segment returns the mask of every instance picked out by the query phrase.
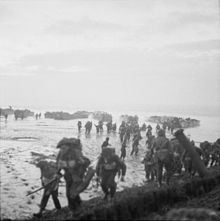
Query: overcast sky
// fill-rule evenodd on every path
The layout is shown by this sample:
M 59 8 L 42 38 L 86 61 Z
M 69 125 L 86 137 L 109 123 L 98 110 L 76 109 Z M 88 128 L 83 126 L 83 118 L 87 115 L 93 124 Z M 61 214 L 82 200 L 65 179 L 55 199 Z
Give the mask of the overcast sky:
M 80 0 L 76 1 L 66 0 L 35 0 L 22 1 L 18 0 L 0 0 L 0 106 L 6 107 L 10 105 L 20 107 L 53 108 L 92 109 L 145 109 L 150 105 L 195 105 L 220 106 L 220 13 L 219 0 L 131 0 Z

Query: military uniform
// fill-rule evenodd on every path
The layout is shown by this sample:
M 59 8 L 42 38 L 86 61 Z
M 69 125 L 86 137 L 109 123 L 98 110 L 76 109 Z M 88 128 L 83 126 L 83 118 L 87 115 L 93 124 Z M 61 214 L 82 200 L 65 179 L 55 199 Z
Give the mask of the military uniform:
M 137 156 L 139 149 L 138 148 L 139 142 L 142 138 L 139 133 L 137 134 L 135 134 L 133 140 L 132 146 L 132 150 L 130 154 L 131 155 L 133 155 L 134 152 L 136 156 Z
M 93 173 L 91 170 L 91 176 L 87 179 L 85 184 L 85 179 L 83 179 L 87 171 L 87 169 L 90 164 L 90 160 L 82 154 L 82 146 L 79 139 L 71 138 L 64 138 L 58 143 L 57 148 L 61 148 L 57 157 L 57 162 L 59 170 L 63 169 L 65 171 L 64 178 L 66 182 L 66 194 L 68 202 L 68 205 L 71 210 L 75 209 L 80 204 L 81 200 L 79 194 L 82 191 L 87 187 L 93 175 Z
M 126 127 L 124 122 L 123 121 L 119 128 L 120 140 L 122 142 L 123 142 L 125 133 L 126 133 Z
M 124 160 L 126 156 L 126 144 L 124 141 L 122 144 L 121 150 L 121 154 L 120 159 L 123 159 Z
M 107 137 L 105 141 L 103 143 L 101 147 L 103 149 L 108 147 L 109 146 L 111 145 L 107 142 L 109 142 L 109 138 Z
M 59 179 L 55 179 L 58 171 L 56 164 L 56 163 L 53 162 L 41 161 L 36 165 L 41 169 L 41 178 L 42 186 L 45 186 L 43 196 L 41 200 L 40 207 L 40 211 L 37 213 L 33 215 L 36 217 L 41 217 L 43 212 L 45 209 L 48 202 L 50 196 L 52 196 L 53 201 L 56 209 L 61 209 L 61 206 L 58 197 L 58 193 Z M 55 180 L 51 183 L 49 182 L 54 179 Z
M 171 145 L 169 140 L 165 137 L 165 133 L 164 130 L 159 130 L 158 132 L 158 136 L 154 141 L 153 148 L 155 152 L 155 156 L 157 164 L 157 175 L 159 186 L 163 185 L 162 184 L 163 168 L 164 167 L 166 171 L 166 182 L 169 186 L 169 182 L 172 174 L 173 162 L 173 154 Z
M 147 181 L 151 180 L 152 182 L 155 179 L 156 175 L 155 159 L 153 155 L 152 151 L 147 151 L 145 156 L 142 162 L 143 163 L 144 163 L 145 172 L 145 176 Z
M 105 194 L 105 199 L 107 199 L 109 193 L 112 199 L 116 191 L 117 185 L 114 179 L 115 179 L 116 174 L 121 170 L 122 170 L 122 180 L 125 175 L 126 171 L 126 166 L 123 161 L 119 159 L 119 158 L 114 152 L 113 148 L 105 148 L 107 149 L 103 149 L 101 156 L 97 164 L 96 172 L 99 177 L 101 177 L 101 185 L 102 189 Z

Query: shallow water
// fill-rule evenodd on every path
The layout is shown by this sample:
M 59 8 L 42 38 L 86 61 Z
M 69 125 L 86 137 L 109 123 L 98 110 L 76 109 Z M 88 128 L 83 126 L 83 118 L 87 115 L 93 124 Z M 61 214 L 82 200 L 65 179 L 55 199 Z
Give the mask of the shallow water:
M 44 118 L 37 120 L 31 118 L 15 121 L 11 115 L 6 123 L 2 118 L 0 122 L 0 169 L 1 178 L 0 182 L 1 204 L 1 218 L 22 219 L 29 217 L 34 213 L 38 211 L 38 205 L 41 199 L 42 191 L 36 193 L 27 197 L 27 193 L 41 187 L 40 176 L 40 170 L 32 163 L 37 156 L 32 154 L 35 152 L 49 156 L 57 154 L 56 144 L 64 137 L 78 137 L 82 140 L 84 156 L 90 157 L 91 161 L 96 159 L 100 152 L 102 143 L 107 135 L 105 126 L 103 134 L 96 135 L 94 126 L 90 136 L 85 136 L 84 130 L 79 134 L 77 130 L 77 120 L 63 121 L 58 121 Z M 118 192 L 126 187 L 130 187 L 134 185 L 142 185 L 145 179 L 144 166 L 140 162 L 144 155 L 146 138 L 143 132 L 143 138 L 140 142 L 139 153 L 137 157 L 133 157 L 129 156 L 131 149 L 131 143 L 127 149 L 127 156 L 125 160 L 127 167 L 127 173 L 125 178 L 126 182 L 118 182 Z M 207 140 L 213 142 L 220 136 L 220 122 L 219 118 L 205 117 L 194 118 L 201 120 L 201 126 L 185 130 L 186 134 L 196 141 L 202 141 Z M 97 189 L 92 181 L 90 185 L 81 195 L 82 199 L 86 200 L 96 196 L 101 196 L 102 194 L 100 187 Z M 120 156 L 120 143 L 118 134 L 109 134 L 111 145 L 116 148 L 116 153 Z M 67 205 L 65 194 L 65 184 L 62 182 L 59 192 L 59 198 L 62 206 Z M 142 123 L 152 114 L 138 114 L 140 117 L 140 123 Z M 54 207 L 50 199 L 46 209 L 53 209 Z M 113 120 L 119 122 L 119 114 L 114 114 Z M 82 119 L 83 126 L 87 119 Z M 155 129 L 155 124 L 151 124 Z

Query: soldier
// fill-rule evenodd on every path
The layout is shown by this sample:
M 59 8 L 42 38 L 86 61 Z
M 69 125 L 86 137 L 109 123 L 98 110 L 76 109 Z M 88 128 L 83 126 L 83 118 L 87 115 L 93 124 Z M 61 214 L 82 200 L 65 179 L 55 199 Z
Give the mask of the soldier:
M 156 136 L 152 135 L 151 136 L 150 135 L 146 141 L 146 145 L 148 149 L 152 149 L 152 147 L 155 137 Z
M 103 143 L 101 147 L 102 149 L 103 151 L 103 149 L 109 147 L 107 146 L 111 146 L 111 144 L 109 144 L 109 137 L 107 137 L 105 141 Z
M 85 134 L 89 134 L 89 132 L 90 122 L 88 120 L 85 125 L 85 130 L 86 128 L 85 133 Z
M 171 134 L 173 134 L 175 128 L 173 124 L 174 123 L 171 123 L 170 130 Z
M 37 120 L 38 120 L 39 115 L 37 114 L 35 114 L 36 121 Z
M 182 159 L 184 164 L 185 172 L 189 174 L 188 175 L 191 177 L 194 176 L 196 172 L 194 168 L 194 164 L 192 158 L 189 153 L 185 150 L 183 154 Z M 195 142 L 193 140 L 190 142 L 191 144 L 195 149 L 195 150 L 198 154 L 200 158 L 202 157 L 203 153 L 203 151 L 199 148 L 195 146 Z
M 8 114 L 4 114 L 5 120 L 5 122 L 7 122 L 8 116 Z
M 152 136 L 152 130 L 150 129 L 148 129 L 146 133 L 146 137 L 149 139 L 150 136 Z
M 166 131 L 167 125 L 166 121 L 165 123 L 164 121 L 162 124 L 162 128 L 165 132 Z
M 117 126 L 115 122 L 112 126 L 112 131 L 115 132 L 116 132 Z
M 59 171 L 63 169 L 65 173 L 64 174 L 64 178 L 66 182 L 66 194 L 68 202 L 69 207 L 72 211 L 80 205 L 81 201 L 81 199 L 79 195 L 89 184 L 95 172 L 95 169 L 89 168 L 90 162 L 90 160 L 82 154 L 82 145 L 80 141 L 80 139 L 72 138 L 64 138 L 58 143 L 57 148 L 59 148 L 59 152 L 57 158 L 57 163 Z
M 78 132 L 80 132 L 81 131 L 82 123 L 81 121 L 78 121 L 77 125 L 78 127 Z
M 208 166 L 210 159 L 211 148 L 212 149 L 211 143 L 207 142 L 209 141 L 205 141 L 201 143 L 200 142 L 200 147 L 203 152 L 203 161 L 206 167 Z
M 211 161 L 210 166 L 212 166 L 210 167 L 215 166 L 220 164 L 220 139 L 217 139 L 216 142 L 215 141 L 212 145 L 210 156 L 211 154 Z
M 142 138 L 140 135 L 141 134 L 135 134 L 133 138 L 132 149 L 131 153 L 129 154 L 132 155 L 133 155 L 134 152 L 136 157 L 137 156 L 139 149 L 138 150 L 139 142 Z
M 96 128 L 96 133 L 99 134 L 100 130 L 99 125 L 96 125 L 94 124 Z
M 122 144 L 121 150 L 121 154 L 120 158 L 121 160 L 122 158 L 123 162 L 126 156 L 126 146 L 127 148 L 125 140 Z
M 151 131 L 152 133 L 152 126 L 149 124 L 147 127 L 147 131 Z
M 126 132 L 126 128 L 125 123 L 123 120 L 119 128 L 120 140 L 122 142 L 123 142 L 124 136 Z
M 86 129 L 85 134 L 89 135 L 91 131 L 92 127 L 92 121 L 87 121 L 85 125 L 85 126 Z
M 37 167 L 39 167 L 41 171 L 41 178 L 42 186 L 45 186 L 43 196 L 40 205 L 40 210 L 39 212 L 34 214 L 34 216 L 39 218 L 42 217 L 43 213 L 43 212 L 45 209 L 50 196 L 52 196 L 53 201 L 56 208 L 57 209 L 61 209 L 61 206 L 58 197 L 58 191 L 59 179 L 61 178 L 61 174 L 56 173 L 58 172 L 58 171 L 56 163 L 54 162 L 40 161 L 37 165 Z M 55 180 L 51 183 L 49 182 L 54 179 Z
M 156 128 L 156 132 L 157 134 L 160 129 L 160 126 L 157 122 Z
M 149 150 L 146 153 L 146 154 L 142 162 L 143 163 L 144 163 L 146 181 L 153 181 L 156 175 L 155 165 L 155 161 L 153 153 L 153 151 Z
M 146 131 L 147 127 L 145 123 L 144 122 L 141 128 L 142 131 Z
M 90 121 L 89 124 L 88 134 L 90 134 L 92 127 L 92 121 Z
M 96 171 L 98 177 L 100 177 L 101 181 L 101 186 L 103 191 L 105 195 L 104 199 L 107 200 L 109 195 L 112 199 L 114 196 L 116 191 L 117 185 L 115 181 L 115 177 L 117 173 L 121 170 L 122 174 L 121 181 L 124 181 L 124 177 L 126 173 L 126 166 L 123 161 L 119 159 L 119 157 L 113 152 L 115 151 L 114 148 L 107 148 L 103 149 L 101 156 L 98 161 Z
M 135 134 L 140 133 L 140 128 L 138 123 L 135 123 L 133 130 L 134 135 Z
M 98 123 L 100 131 L 101 132 L 103 132 L 103 121 L 100 120 Z
M 124 141 L 125 139 L 127 143 L 128 140 L 129 142 L 130 140 L 132 129 L 130 124 L 127 124 L 126 127 L 126 131 L 124 137 Z
M 169 182 L 172 174 L 173 156 L 172 148 L 170 142 L 165 136 L 165 131 L 161 129 L 158 131 L 158 135 L 157 138 L 155 138 L 153 146 L 153 148 L 155 152 L 155 156 L 157 164 L 157 175 L 159 187 L 163 186 L 162 185 L 162 179 L 163 171 L 163 167 L 165 167 L 166 173 L 167 174 L 166 181 L 167 185 L 169 185 Z
M 110 133 L 112 129 L 112 121 L 108 122 L 106 125 L 107 129 L 107 133 Z
M 177 172 L 180 176 L 182 172 L 182 161 L 180 153 L 176 151 L 174 151 L 173 158 L 174 156 L 173 163 L 174 163 L 173 168 L 173 172 L 175 173 Z
M 183 163 L 183 157 L 185 150 L 183 147 L 176 138 L 172 138 L 170 141 L 172 147 L 173 153 L 173 173 L 178 173 L 180 175 L 182 173 Z

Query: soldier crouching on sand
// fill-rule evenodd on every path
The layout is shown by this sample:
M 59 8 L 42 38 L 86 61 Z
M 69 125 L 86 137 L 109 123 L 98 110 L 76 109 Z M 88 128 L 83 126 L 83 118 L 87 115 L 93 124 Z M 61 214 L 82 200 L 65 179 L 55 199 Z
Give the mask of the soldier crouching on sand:
M 114 149 L 115 148 L 104 148 L 102 152 L 97 164 L 96 171 L 98 177 L 100 177 L 101 181 L 101 185 L 102 189 L 105 194 L 105 195 L 104 199 L 107 200 L 110 193 L 110 197 L 113 198 L 116 191 L 117 185 L 115 181 L 115 177 L 117 173 L 121 170 L 122 170 L 122 174 L 121 181 L 124 181 L 124 177 L 126 173 L 126 166 L 124 162 L 115 154 Z
M 69 209 L 72 211 L 78 207 L 81 203 L 81 199 L 79 195 L 82 191 L 86 189 L 95 173 L 95 168 L 89 167 L 90 163 L 90 161 L 87 157 L 83 156 L 82 149 L 82 145 L 80 141 L 80 139 L 72 138 L 64 138 L 58 143 L 57 148 L 59 148 L 60 149 L 57 157 L 57 163 L 59 171 L 63 169 L 64 171 L 64 178 L 66 182 L 66 194 L 68 202 Z
M 37 167 L 39 167 L 41 171 L 41 177 L 42 185 L 44 188 L 45 186 L 43 195 L 40 206 L 40 211 L 37 213 L 33 214 L 34 216 L 39 218 L 42 217 L 43 213 L 43 212 L 45 209 L 50 196 L 52 196 L 53 201 L 56 208 L 57 209 L 61 209 L 61 206 L 58 197 L 58 192 L 59 180 L 61 177 L 61 175 L 57 174 L 58 171 L 56 163 L 54 162 L 40 161 L 37 165 Z M 51 181 L 52 179 L 52 183 Z

